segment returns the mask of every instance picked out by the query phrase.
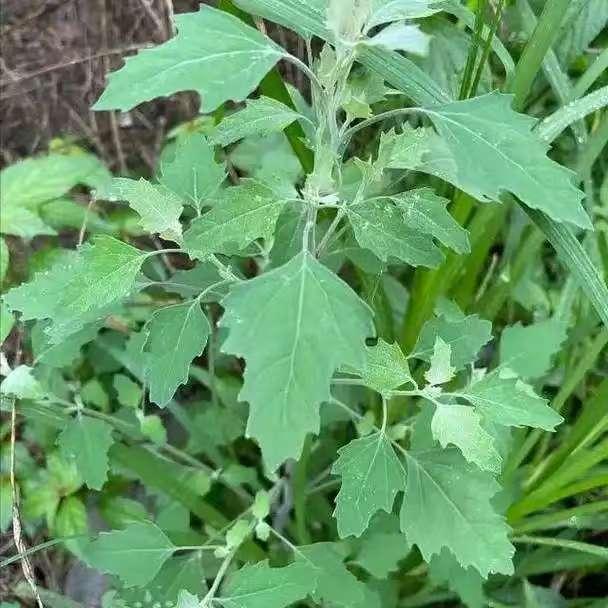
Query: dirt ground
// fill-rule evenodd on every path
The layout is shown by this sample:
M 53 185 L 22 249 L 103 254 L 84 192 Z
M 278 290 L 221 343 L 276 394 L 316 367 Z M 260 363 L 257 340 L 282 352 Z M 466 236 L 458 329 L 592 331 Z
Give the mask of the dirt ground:
M 195 116 L 199 105 L 196 95 L 182 94 L 169 99 L 150 103 L 126 114 L 92 112 L 90 108 L 104 87 L 106 73 L 121 66 L 123 57 L 133 53 L 138 49 L 165 41 L 171 34 L 171 13 L 197 10 L 198 0 L 3 0 L 0 18 L 1 47 L 0 68 L 0 161 L 4 166 L 18 159 L 47 149 L 50 141 L 58 136 L 76 139 L 101 156 L 112 169 L 121 172 L 144 163 L 152 169 L 168 126 Z

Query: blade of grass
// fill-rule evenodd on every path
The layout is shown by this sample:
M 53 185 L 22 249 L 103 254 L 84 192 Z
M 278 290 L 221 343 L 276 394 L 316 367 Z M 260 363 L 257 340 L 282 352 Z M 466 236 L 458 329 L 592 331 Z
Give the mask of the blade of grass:
M 531 517 L 525 519 L 519 523 L 514 528 L 515 534 L 525 534 L 531 532 L 542 530 L 553 529 L 563 527 L 577 527 L 577 519 L 591 516 L 592 515 L 608 513 L 608 500 L 594 502 Z M 608 475 L 604 475 L 604 483 L 608 483 Z
M 608 48 L 606 48 L 598 55 L 594 61 L 576 83 L 573 92 L 573 97 L 576 98 L 580 97 L 585 94 L 588 90 L 608 69 Z
M 559 547 L 582 552 L 597 556 L 608 561 L 608 548 L 582 542 L 559 538 L 530 536 L 526 535 L 520 535 L 510 539 L 517 544 L 528 544 L 546 546 Z

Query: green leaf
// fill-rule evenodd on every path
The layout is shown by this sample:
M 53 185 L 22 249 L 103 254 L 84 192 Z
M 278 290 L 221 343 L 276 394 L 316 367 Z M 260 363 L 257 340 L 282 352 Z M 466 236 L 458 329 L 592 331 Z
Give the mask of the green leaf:
M 182 199 L 200 210 L 205 200 L 214 196 L 220 188 L 226 177 L 225 165 L 215 160 L 214 147 L 210 144 L 205 136 L 199 133 L 192 133 L 180 139 L 175 149 L 174 157 L 169 162 L 162 162 L 159 180 L 164 186 L 175 193 Z
M 89 488 L 100 490 L 107 479 L 108 463 L 108 451 L 114 442 L 112 436 L 112 428 L 107 422 L 85 416 L 80 416 L 71 420 L 59 435 L 57 442 L 63 457 L 74 462 L 82 478 Z
M 495 473 L 499 473 L 501 469 L 502 459 L 494 444 L 493 438 L 481 425 L 482 420 L 478 413 L 472 407 L 455 404 L 448 404 L 436 403 L 435 412 L 432 419 L 431 426 L 433 436 L 444 448 L 451 444 L 459 448 L 466 460 L 475 464 L 480 468 Z
M 95 187 L 102 185 L 110 176 L 107 170 L 95 156 L 80 153 L 71 155 L 53 154 L 37 158 L 30 158 L 10 166 L 0 172 L 0 196 L 3 206 L 3 227 L 5 219 L 4 215 L 9 209 L 26 208 L 31 211 L 36 210 L 41 203 L 59 198 L 79 184 Z
M 385 200 L 369 200 L 347 206 L 347 212 L 357 240 L 362 247 L 369 249 L 382 260 L 386 262 L 390 258 L 396 258 L 408 264 L 415 266 L 421 265 L 433 268 L 439 265 L 443 259 L 441 252 L 433 243 L 431 239 L 412 230 L 406 225 L 400 212 L 393 204 Z
M 311 38 L 315 36 L 326 38 L 329 34 L 326 25 L 326 15 L 328 0 L 235 0 L 235 4 L 243 10 L 253 15 L 259 16 L 284 26 L 297 32 L 305 38 Z
M 520 377 L 526 379 L 537 379 L 545 375 L 551 368 L 552 359 L 559 351 L 562 344 L 567 337 L 565 327 L 558 321 L 548 319 L 524 327 L 520 323 L 504 328 L 500 343 L 500 362 L 502 367 L 507 367 Z
M 270 133 L 282 131 L 286 127 L 302 117 L 298 112 L 280 102 L 264 96 L 257 99 L 247 100 L 245 108 L 226 117 L 215 128 L 210 137 L 214 144 L 226 146 L 240 139 L 253 135 L 266 135 Z
M 113 386 L 117 394 L 118 401 L 122 406 L 132 408 L 137 408 L 141 401 L 143 391 L 140 385 L 132 380 L 127 376 L 123 374 L 116 374 L 113 378 Z
M 354 558 L 354 563 L 363 568 L 378 579 L 385 579 L 393 572 L 397 570 L 399 562 L 407 556 L 411 549 L 406 540 L 404 534 L 399 531 L 398 518 L 392 516 L 376 517 L 362 536 Z
M 284 51 L 269 39 L 234 16 L 202 4 L 199 12 L 178 14 L 174 19 L 179 33 L 167 42 L 153 49 L 142 51 L 134 57 L 127 59 L 125 66 L 110 76 L 107 88 L 94 106 L 95 110 L 129 110 L 144 101 L 186 90 L 194 90 L 201 95 L 201 112 L 210 113 L 227 100 L 240 101 L 247 97 L 256 87 L 262 78 L 284 55 Z
M 46 321 L 38 321 L 31 330 L 32 349 L 35 359 L 36 364 L 42 363 L 51 367 L 61 368 L 70 365 L 74 360 L 80 356 L 82 347 L 96 337 L 101 327 L 101 323 L 94 323 L 87 325 L 80 330 L 70 335 L 60 342 L 55 344 L 51 342 L 45 330 L 50 324 Z
M 58 537 L 64 537 L 82 534 L 85 535 L 88 531 L 87 513 L 86 508 L 81 499 L 73 495 L 64 498 L 60 504 L 54 521 L 53 534 Z
M 145 369 L 145 376 L 149 384 L 150 400 L 162 407 L 169 403 L 178 387 L 187 381 L 190 365 L 193 359 L 203 353 L 210 331 L 210 325 L 197 299 L 157 310 L 147 324 L 145 330 L 148 336 L 144 349 L 146 354 Z
M 16 236 L 29 240 L 39 235 L 52 235 L 56 234 L 55 230 L 43 222 L 37 214 L 30 210 L 25 208 L 3 203 L 2 220 L 0 227 L 0 233 Z
M 247 565 L 231 576 L 223 590 L 222 597 L 217 598 L 217 602 L 226 608 L 285 608 L 302 599 L 314 591 L 316 581 L 310 577 L 310 569 L 303 562 L 295 562 L 287 566 L 279 568 L 271 568 L 267 560 L 251 565 Z
M 345 608 L 350 608 L 363 600 L 365 591 L 365 585 L 355 578 L 345 567 L 342 556 L 338 553 L 337 546 L 333 543 L 323 542 L 299 547 L 296 556 L 297 563 L 306 564 L 311 579 L 317 581 L 316 590 L 312 595 L 316 602 L 325 602 Z
M 0 394 L 12 396 L 18 399 L 26 399 L 37 400 L 46 398 L 46 393 L 39 381 L 34 377 L 32 368 L 25 365 L 20 365 L 9 372 L 0 385 Z
M 375 346 L 366 348 L 367 358 L 366 364 L 361 373 L 362 378 L 366 385 L 377 392 L 383 394 L 399 387 L 406 383 L 413 383 L 407 360 L 401 349 L 397 343 L 389 344 L 380 338 Z
M 444 548 L 449 549 L 464 568 L 472 566 L 485 578 L 490 573 L 513 574 L 512 557 L 515 551 L 508 538 L 509 530 L 503 518 L 494 511 L 490 501 L 501 488 L 490 475 L 465 462 L 455 449 L 432 449 L 427 451 L 407 453 L 407 483 L 401 513 L 401 528 L 410 543 L 416 544 L 427 562 Z
M 402 489 L 405 482 L 405 472 L 389 441 L 383 433 L 374 434 L 354 440 L 338 451 L 339 456 L 332 469 L 333 474 L 340 475 L 342 479 L 341 488 L 336 498 L 336 506 L 334 514 L 337 520 L 339 537 L 343 538 L 350 535 L 360 536 L 368 526 L 373 515 L 380 509 L 390 513 L 397 493 Z
M 375 46 L 380 46 L 390 50 L 402 51 L 423 56 L 428 54 L 429 49 L 430 37 L 426 34 L 416 25 L 401 22 L 397 22 L 388 26 L 368 40 L 364 41 L 364 44 Z
M 447 343 L 439 336 L 436 336 L 433 353 L 430 358 L 430 367 L 425 373 L 425 379 L 430 385 L 434 386 L 447 383 L 454 377 L 455 369 L 451 364 L 451 346 Z
M 481 201 L 498 200 L 505 191 L 515 194 L 529 207 L 541 210 L 556 221 L 567 222 L 583 228 L 591 228 L 591 222 L 581 203 L 584 195 L 574 184 L 574 174 L 548 157 L 546 144 L 532 132 L 536 119 L 515 112 L 511 109 L 512 97 L 495 92 L 467 100 L 438 105 L 425 109 L 424 113 L 432 120 L 455 164 L 455 171 L 440 176 Z M 546 196 L 547 191 L 553 192 L 551 197 Z M 424 170 L 424 162 L 418 169 Z
M 429 361 L 433 352 L 436 338 L 440 337 L 451 349 L 451 362 L 457 371 L 462 369 L 468 364 L 474 361 L 479 351 L 491 338 L 491 322 L 480 319 L 477 315 L 463 316 L 449 316 L 442 313 L 424 324 L 411 356 Z
M 224 352 L 245 357 L 244 386 L 239 397 L 251 404 L 247 433 L 259 441 L 267 467 L 274 470 L 287 458 L 299 456 L 306 435 L 319 429 L 319 405 L 330 398 L 330 380 L 335 370 L 346 364 L 359 369 L 365 365 L 365 338 L 373 334 L 371 312 L 345 283 L 321 264 L 306 250 L 284 265 L 250 281 L 235 285 L 222 303 L 226 313 L 219 324 L 230 331 L 223 347 Z
M 372 0 L 372 11 L 367 26 L 371 27 L 382 24 L 400 20 L 417 18 L 429 16 L 441 10 L 442 1 L 438 0 Z
M 222 190 L 211 210 L 193 221 L 191 227 L 184 233 L 184 247 L 192 257 L 203 259 L 214 253 L 224 253 L 229 255 L 241 250 L 258 238 L 269 239 L 273 234 L 277 219 L 285 203 L 275 193 L 272 189 L 255 180 L 245 180 L 242 184 Z
M 514 426 L 519 427 L 526 426 L 539 428 L 549 431 L 554 431 L 556 426 L 562 422 L 563 418 L 549 406 L 546 400 L 535 394 L 530 386 L 515 378 L 503 377 L 499 371 L 494 371 L 471 385 L 461 390 L 456 394 L 479 408 L 485 418 L 502 426 Z
M 484 594 L 483 587 L 483 578 L 472 567 L 462 568 L 454 556 L 444 548 L 439 555 L 434 555 L 431 560 L 428 566 L 429 570 L 429 578 L 437 585 L 447 584 L 448 588 L 456 592 L 465 604 L 470 608 L 484 608 L 487 604 Z
M 449 201 L 445 198 L 436 195 L 431 188 L 418 188 L 390 197 L 402 212 L 404 221 L 408 227 L 415 231 L 430 235 L 440 241 L 444 246 L 448 247 L 461 254 L 470 252 L 470 245 L 468 235 L 468 231 L 461 227 L 448 211 L 446 207 Z
M 130 207 L 139 214 L 143 229 L 149 233 L 155 233 L 166 234 L 170 240 L 179 240 L 181 233 L 180 217 L 183 211 L 183 201 L 169 190 L 160 185 L 155 185 L 144 179 L 134 180 L 126 178 L 115 178 L 98 194 L 99 198 L 114 201 L 119 200 L 128 202 Z
M 153 580 L 163 565 L 176 549 L 176 548 L 159 528 L 151 522 L 136 522 L 130 524 L 123 530 L 114 530 L 110 532 L 102 532 L 84 551 L 87 562 L 93 567 L 103 572 L 116 575 L 121 579 L 126 587 L 143 586 Z
M 58 342 L 66 336 L 79 330 L 87 323 L 104 318 L 106 308 L 129 294 L 146 255 L 140 250 L 108 236 L 99 236 L 93 241 L 93 245 L 84 245 L 76 252 L 71 252 L 58 261 L 49 271 L 38 273 L 32 281 L 9 291 L 4 298 L 11 309 L 22 312 L 22 320 L 50 318 L 53 323 L 47 330 L 52 342 Z

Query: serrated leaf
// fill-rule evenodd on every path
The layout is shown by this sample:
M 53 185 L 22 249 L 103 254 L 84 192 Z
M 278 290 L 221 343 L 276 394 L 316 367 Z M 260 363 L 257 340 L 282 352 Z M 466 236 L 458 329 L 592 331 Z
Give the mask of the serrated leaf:
M 451 346 L 444 341 L 440 336 L 436 336 L 433 353 L 430 358 L 430 367 L 425 373 L 425 378 L 430 385 L 435 386 L 448 382 L 454 377 L 455 369 L 451 364 Z
M 95 110 L 129 110 L 144 101 L 186 90 L 194 90 L 201 95 L 201 112 L 210 113 L 227 100 L 240 101 L 247 97 L 263 77 L 284 55 L 284 51 L 265 36 L 228 13 L 203 5 L 198 12 L 175 15 L 175 21 L 178 32 L 176 36 L 167 42 L 153 49 L 141 51 L 137 56 L 128 58 L 124 67 L 110 75 L 107 88 L 94 106 Z
M 351 535 L 360 536 L 368 526 L 371 518 L 377 511 L 382 510 L 390 513 L 397 493 L 402 489 L 405 482 L 405 472 L 389 441 L 383 433 L 374 434 L 354 440 L 339 450 L 339 456 L 332 469 L 333 474 L 340 475 L 342 479 L 341 488 L 336 498 L 336 507 L 333 515 L 337 518 L 338 532 L 341 538 Z
M 474 361 L 479 351 L 491 338 L 491 322 L 481 319 L 476 315 L 462 316 L 461 318 L 451 317 L 440 315 L 426 322 L 421 331 L 420 335 L 411 355 L 413 357 L 429 361 L 434 348 L 435 341 L 438 336 L 451 347 L 451 362 L 457 371 Z
M 516 378 L 502 377 L 499 371 L 494 371 L 476 382 L 458 392 L 459 396 L 479 408 L 485 418 L 499 425 L 520 427 L 525 426 L 540 428 L 549 431 L 554 431 L 556 426 L 562 422 L 563 418 L 549 406 L 547 401 L 534 393 L 532 388 Z
M 228 581 L 222 593 L 222 597 L 217 598 L 218 603 L 226 608 L 286 608 L 296 602 L 302 600 L 314 590 L 316 581 L 310 577 L 310 570 L 303 562 L 295 562 L 287 566 L 279 568 L 271 568 L 266 560 L 252 565 L 246 565 L 232 576 Z
M 243 249 L 257 238 L 270 238 L 273 234 L 277 219 L 285 203 L 278 197 L 272 189 L 259 182 L 252 180 L 246 180 L 240 185 L 225 189 L 218 197 L 212 209 L 192 222 L 191 227 L 184 233 L 184 247 L 192 257 L 203 259 L 214 253 L 224 253 L 229 255 Z
M 440 241 L 444 246 L 448 247 L 461 254 L 470 252 L 470 246 L 467 229 L 462 228 L 459 224 L 445 208 L 449 201 L 443 197 L 437 196 L 431 188 L 418 188 L 391 197 L 403 214 L 403 218 L 407 226 L 414 230 L 430 235 Z
M 296 561 L 306 565 L 311 579 L 316 581 L 316 589 L 312 595 L 316 602 L 322 601 L 345 608 L 350 608 L 364 600 L 365 585 L 352 575 L 345 567 L 342 556 L 337 552 L 337 546 L 333 543 L 323 542 L 299 547 L 296 556 Z
M 225 312 L 220 324 L 230 331 L 223 347 L 224 352 L 245 357 L 244 385 L 239 397 L 251 404 L 247 434 L 256 438 L 261 445 L 265 463 L 273 470 L 287 458 L 299 456 L 306 435 L 319 429 L 319 405 L 330 398 L 330 380 L 335 370 L 345 364 L 360 369 L 365 363 L 364 339 L 373 334 L 371 313 L 349 286 L 322 265 L 309 252 L 303 251 L 285 265 L 249 281 L 236 285 L 222 302 Z
M 558 321 L 548 319 L 524 327 L 519 323 L 515 325 L 506 327 L 503 331 L 500 343 L 500 362 L 502 367 L 507 367 L 520 377 L 524 379 L 536 379 L 542 377 L 550 370 L 553 357 L 558 353 L 567 336 L 565 326 Z
M 431 239 L 414 231 L 407 227 L 398 209 L 391 203 L 386 200 L 369 200 L 347 206 L 347 212 L 357 240 L 362 247 L 369 249 L 382 260 L 386 262 L 390 258 L 396 258 L 408 264 L 415 266 L 421 265 L 433 268 L 439 265 L 443 259 L 443 255 L 433 243 Z
M 397 343 L 389 344 L 380 338 L 375 346 L 366 348 L 367 359 L 366 364 L 361 373 L 362 378 L 367 386 L 380 393 L 385 393 L 395 389 L 407 383 L 414 383 L 409 368 L 408 361 Z
M 472 407 L 455 404 L 448 404 L 436 403 L 435 411 L 431 423 L 431 429 L 434 437 L 444 448 L 451 444 L 459 448 L 466 460 L 475 464 L 480 468 L 495 473 L 499 473 L 501 469 L 502 459 L 494 444 L 493 438 L 481 425 L 482 419 Z
M 126 587 L 138 586 L 142 587 L 152 581 L 163 565 L 176 549 L 164 533 L 151 521 L 130 523 L 124 530 L 116 530 L 100 533 L 96 540 L 86 547 L 84 552 L 87 562 L 93 567 L 103 572 L 116 575 L 121 579 Z
M 76 252 L 71 252 L 58 261 L 49 271 L 38 273 L 32 281 L 13 289 L 6 294 L 5 301 L 11 309 L 21 311 L 23 320 L 50 318 L 53 324 L 46 330 L 52 342 L 58 342 L 66 336 L 79 330 L 88 322 L 96 321 L 103 317 L 106 308 L 126 296 L 131 290 L 146 254 L 127 244 L 107 236 L 98 236 L 91 245 L 84 245 Z
M 103 190 L 98 192 L 98 197 L 112 201 L 119 200 L 128 202 L 129 206 L 138 213 L 141 219 L 141 224 L 144 230 L 149 233 L 167 233 L 175 239 L 181 235 L 181 227 L 179 219 L 183 211 L 183 201 L 171 191 L 160 185 L 153 184 L 142 178 L 135 180 L 127 178 L 114 178 Z
M 484 594 L 483 587 L 483 579 L 478 572 L 471 567 L 463 568 L 452 554 L 444 548 L 439 555 L 434 555 L 429 563 L 429 578 L 437 585 L 447 584 L 448 588 L 456 592 L 463 602 L 469 608 L 483 608 L 487 605 Z
M 555 220 L 570 223 L 583 228 L 591 228 L 591 222 L 581 203 L 584 195 L 574 184 L 574 173 L 547 157 L 548 146 L 531 131 L 537 120 L 511 110 L 512 96 L 495 92 L 475 98 L 439 105 L 424 110 L 435 126 L 456 165 L 456 172 L 442 177 L 479 200 L 498 200 L 505 190 L 517 196 L 528 206 L 542 211 Z M 424 170 L 424 162 L 418 169 Z M 546 196 L 547 191 L 552 193 L 551 197 Z
M 240 139 L 253 135 L 264 135 L 281 131 L 296 120 L 303 118 L 297 111 L 274 99 L 263 96 L 257 99 L 247 100 L 246 107 L 224 118 L 214 129 L 210 137 L 214 144 L 226 146 Z
M 430 36 L 426 34 L 416 25 L 410 24 L 403 22 L 395 22 L 384 28 L 370 39 L 364 41 L 364 44 L 372 46 L 380 46 L 390 50 L 402 51 L 423 56 L 428 54 L 430 40 Z
M 107 479 L 108 463 L 108 451 L 114 442 L 112 435 L 112 428 L 107 422 L 84 416 L 80 416 L 71 420 L 59 435 L 57 442 L 63 457 L 74 462 L 82 478 L 89 488 L 100 490 Z
M 162 407 L 169 403 L 178 387 L 187 381 L 191 362 L 196 357 L 203 353 L 210 331 L 210 325 L 197 299 L 163 308 L 155 312 L 147 324 L 145 330 L 148 336 L 144 349 L 145 355 L 145 376 L 149 384 L 150 400 Z
M 226 177 L 226 172 L 224 164 L 216 161 L 214 149 L 205 136 L 199 133 L 192 133 L 179 140 L 173 157 L 170 161 L 162 162 L 159 180 L 164 186 L 175 193 L 182 199 L 200 210 L 204 202 L 216 194 Z
M 18 399 L 28 399 L 37 400 L 44 399 L 47 395 L 39 381 L 34 377 L 32 368 L 25 365 L 20 365 L 9 372 L 0 385 L 0 394 L 14 397 Z
M 445 548 L 452 552 L 462 567 L 472 566 L 485 578 L 490 573 L 513 574 L 512 557 L 515 551 L 508 538 L 509 528 L 502 517 L 495 512 L 490 501 L 500 488 L 496 481 L 488 474 L 467 463 L 455 449 L 433 449 L 425 451 L 409 453 L 407 459 L 407 482 L 401 512 L 401 528 L 410 543 L 417 544 L 426 562 Z

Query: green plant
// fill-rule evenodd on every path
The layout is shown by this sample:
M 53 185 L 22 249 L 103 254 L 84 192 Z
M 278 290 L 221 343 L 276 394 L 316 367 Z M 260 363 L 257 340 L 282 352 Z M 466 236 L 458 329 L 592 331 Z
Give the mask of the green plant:
M 591 237 L 593 208 L 585 206 L 573 172 L 546 155 L 550 143 L 569 127 L 587 134 L 585 118 L 607 106 L 606 86 L 579 98 L 550 81 L 571 103 L 539 121 L 511 108 L 522 109 L 552 45 L 569 3 L 549 1 L 516 66 L 496 34 L 504 2 L 486 24 L 482 1 L 475 16 L 458 2 L 410 1 L 238 0 L 238 8 L 296 31 L 304 40 L 308 61 L 286 53 L 231 4 L 176 16 L 177 36 L 159 47 L 139 53 L 113 75 L 94 109 L 126 111 L 154 97 L 192 89 L 201 95 L 201 111 L 218 119 L 198 130 L 181 132 L 164 150 L 156 179 L 109 178 L 88 155 L 60 155 L 26 161 L 3 171 L 3 203 L 10 212 L 6 234 L 30 238 L 55 232 L 41 211 L 79 184 L 94 188 L 95 199 L 135 213 L 126 221 L 82 216 L 82 226 L 100 233 L 74 250 L 60 249 L 46 268 L 2 296 L 3 319 L 29 329 L 32 360 L 15 366 L 0 386 L 6 408 L 38 425 L 35 439 L 49 451 L 44 469 L 22 469 L 25 517 L 44 518 L 57 539 L 88 564 L 115 577 L 105 601 L 109 606 L 129 606 L 142 596 L 184 607 L 279 608 L 295 604 L 350 607 L 417 606 L 459 598 L 469 606 L 544 605 L 548 596 L 524 578 L 556 569 L 601 567 L 608 558 L 606 548 L 576 538 L 576 526 L 593 529 L 605 514 L 608 381 L 597 381 L 591 370 L 605 365 L 608 315 L 608 288 L 595 262 L 606 265 L 605 236 Z M 311 107 L 274 74 L 263 82 L 261 95 L 224 116 L 224 104 L 244 101 L 280 60 L 293 64 L 311 81 Z M 467 59 L 461 73 L 432 80 L 428 31 Z M 532 264 L 547 237 L 570 272 L 564 289 L 556 288 L 542 264 Z M 600 126 L 580 153 L 586 192 L 595 188 L 591 169 L 606 138 Z M 90 490 L 100 491 L 100 509 L 110 529 L 89 540 L 85 500 Z M 459 48 L 444 10 L 469 24 L 474 38 Z M 505 246 L 503 272 L 495 273 L 487 255 L 500 234 Z M 506 302 L 541 313 L 524 326 L 504 311 Z M 502 62 L 508 94 L 493 91 L 492 52 Z M 134 479 L 144 486 L 153 506 L 120 496 Z M 599 498 L 572 504 L 572 497 L 595 490 Z M 488 316 L 504 329 L 496 343 Z M 568 417 L 558 443 L 549 436 Z M 563 555 L 566 565 L 552 568 L 555 555 Z M 312 37 L 325 42 L 314 54 Z M 583 383 L 575 405 L 565 407 Z

